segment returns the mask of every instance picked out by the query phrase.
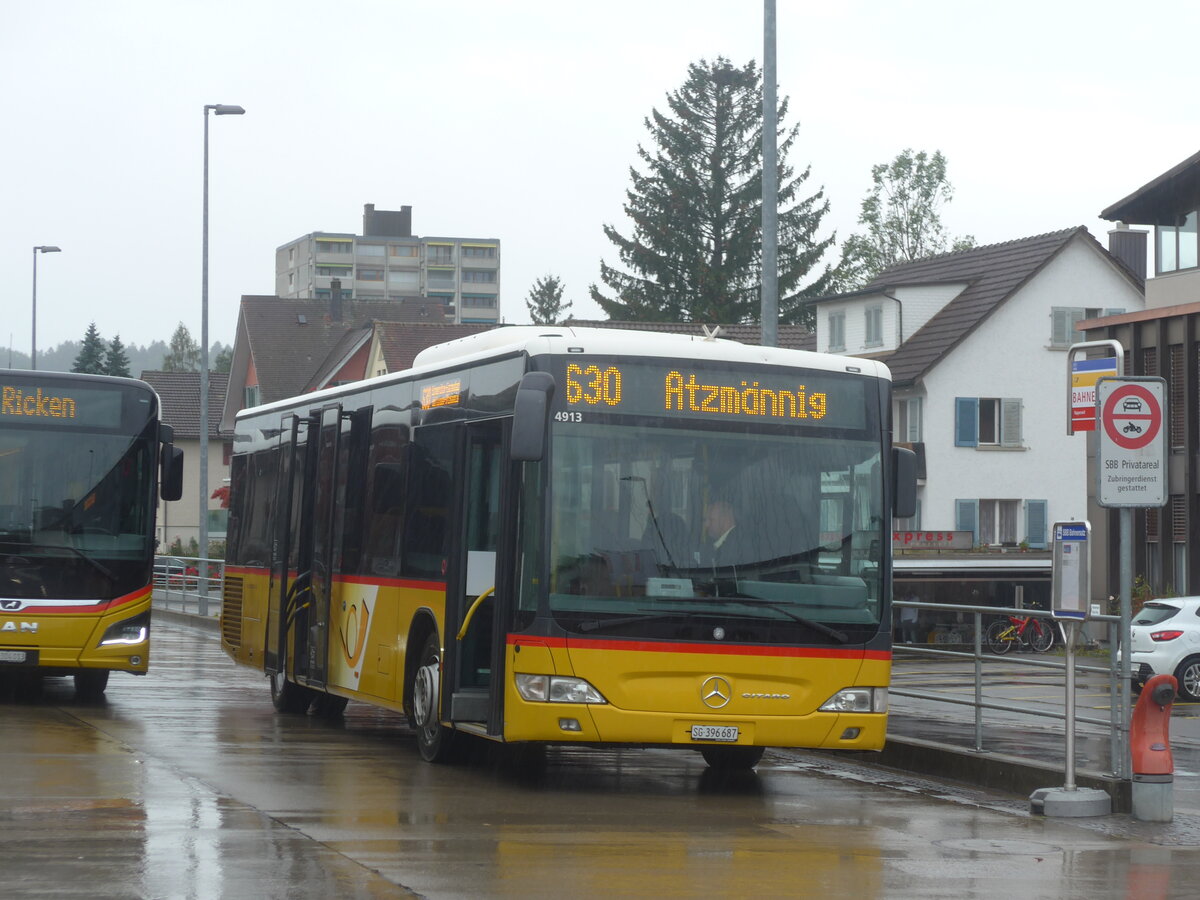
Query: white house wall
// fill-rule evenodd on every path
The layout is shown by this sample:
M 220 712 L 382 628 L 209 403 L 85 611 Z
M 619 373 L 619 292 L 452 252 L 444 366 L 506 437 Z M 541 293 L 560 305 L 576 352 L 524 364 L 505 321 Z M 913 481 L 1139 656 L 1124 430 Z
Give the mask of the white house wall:
M 905 340 L 911 336 L 966 287 L 965 283 L 949 285 L 940 284 L 897 287 L 891 292 L 901 303 L 882 293 L 858 296 L 842 301 L 828 301 L 821 304 L 817 319 L 817 347 L 822 352 L 834 352 L 855 355 L 894 350 L 899 345 L 901 318 Z M 875 306 L 882 307 L 882 329 L 883 345 L 868 347 L 866 343 L 866 309 Z M 829 348 L 829 314 L 842 311 L 845 315 L 845 348 Z
M 1095 248 L 1077 238 L 935 366 L 924 380 L 923 437 L 926 449 L 927 479 L 920 492 L 922 529 L 953 529 L 956 525 L 956 499 L 1047 499 L 1047 523 L 1087 516 L 1085 435 L 1066 435 L 1067 352 L 1051 349 L 1051 307 L 1122 308 L 1131 312 L 1144 307 L 1142 296 Z M 1022 398 L 1022 449 L 955 447 L 955 401 L 957 397 Z M 1026 507 L 1022 501 L 1018 516 L 1018 540 L 1024 539 Z

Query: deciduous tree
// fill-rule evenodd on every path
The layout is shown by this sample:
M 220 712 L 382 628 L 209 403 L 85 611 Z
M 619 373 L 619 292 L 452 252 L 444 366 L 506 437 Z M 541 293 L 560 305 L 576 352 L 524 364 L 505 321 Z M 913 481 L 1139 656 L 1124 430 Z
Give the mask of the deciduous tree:
M 199 345 L 192 337 L 186 326 L 181 321 L 171 338 L 168 351 L 162 363 L 163 371 L 172 372 L 196 372 L 200 371 L 201 353 Z
M 930 154 L 904 149 L 891 163 L 872 166 L 872 188 L 862 202 L 859 224 L 865 226 L 865 230 L 851 235 L 843 246 L 843 259 L 837 288 L 847 290 L 862 286 L 891 265 L 921 259 L 951 250 L 968 249 L 976 245 L 972 235 L 952 239 L 947 236 L 940 218 L 940 209 L 953 199 L 953 190 L 946 173 L 947 163 L 940 150 Z

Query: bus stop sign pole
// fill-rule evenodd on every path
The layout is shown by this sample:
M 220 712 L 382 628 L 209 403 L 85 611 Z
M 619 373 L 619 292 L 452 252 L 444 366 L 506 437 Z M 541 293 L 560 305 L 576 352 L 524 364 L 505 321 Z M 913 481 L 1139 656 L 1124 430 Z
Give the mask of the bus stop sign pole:
M 1079 628 L 1087 617 L 1090 605 L 1090 522 L 1056 522 L 1053 527 L 1052 583 L 1052 614 L 1054 621 L 1062 626 L 1066 640 L 1064 717 L 1065 721 L 1065 775 L 1063 788 L 1045 788 L 1034 791 L 1030 798 L 1032 812 L 1057 817 L 1085 817 L 1111 814 L 1111 799 L 1106 791 L 1089 788 L 1078 788 L 1075 779 L 1076 760 L 1075 755 L 1075 646 Z

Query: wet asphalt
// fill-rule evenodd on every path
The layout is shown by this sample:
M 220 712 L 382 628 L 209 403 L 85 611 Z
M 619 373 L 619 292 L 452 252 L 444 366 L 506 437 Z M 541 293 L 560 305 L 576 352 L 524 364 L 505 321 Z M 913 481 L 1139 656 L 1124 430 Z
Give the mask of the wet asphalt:
M 1030 815 L 1026 799 L 882 769 L 857 758 L 770 750 L 756 774 L 718 779 L 689 751 L 552 749 L 540 760 L 479 748 L 462 765 L 434 766 L 421 762 L 404 718 L 353 702 L 340 722 L 274 714 L 262 675 L 235 666 L 220 652 L 214 631 L 157 621 L 150 676 L 113 678 L 103 704 L 76 702 L 68 681 L 48 679 L 39 698 L 0 681 L 0 897 L 189 898 L 256 897 L 689 897 L 1024 898 L 1193 897 L 1200 893 L 1200 819 L 1187 804 L 1171 823 L 1139 823 L 1126 814 L 1068 821 Z

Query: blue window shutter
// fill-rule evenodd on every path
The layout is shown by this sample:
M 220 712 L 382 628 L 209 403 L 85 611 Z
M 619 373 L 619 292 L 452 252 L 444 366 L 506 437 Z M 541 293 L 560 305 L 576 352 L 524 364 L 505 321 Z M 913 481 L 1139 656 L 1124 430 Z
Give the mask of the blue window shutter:
M 955 530 L 972 532 L 972 543 L 978 543 L 978 500 L 957 499 L 955 503 Z
M 1026 540 L 1031 548 L 1042 549 L 1047 548 L 1047 512 L 1048 500 L 1026 500 Z
M 956 416 L 955 425 L 955 446 L 965 446 L 974 447 L 978 445 L 978 398 L 970 397 L 957 397 L 955 407 Z

